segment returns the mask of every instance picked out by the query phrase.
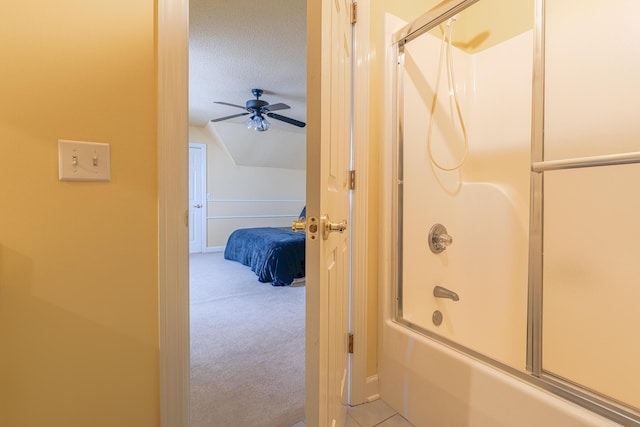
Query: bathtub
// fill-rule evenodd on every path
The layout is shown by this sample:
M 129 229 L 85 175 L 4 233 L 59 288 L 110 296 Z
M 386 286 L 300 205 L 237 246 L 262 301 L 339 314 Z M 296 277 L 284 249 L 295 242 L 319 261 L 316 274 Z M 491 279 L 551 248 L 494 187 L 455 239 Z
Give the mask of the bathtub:
M 601 427 L 618 425 L 535 386 L 424 336 L 392 321 L 389 315 L 391 310 L 387 310 L 381 325 L 381 338 L 379 352 L 379 388 L 381 398 L 416 427 L 453 426 L 498 427 L 581 426 Z M 388 304 L 391 289 L 387 287 L 383 290 Z

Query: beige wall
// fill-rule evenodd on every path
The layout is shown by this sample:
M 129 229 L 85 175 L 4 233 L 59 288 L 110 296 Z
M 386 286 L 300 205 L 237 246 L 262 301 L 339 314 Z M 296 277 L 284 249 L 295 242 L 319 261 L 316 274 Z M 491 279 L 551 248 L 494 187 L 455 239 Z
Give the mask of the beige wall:
M 477 52 L 488 48 L 529 30 L 533 28 L 534 0 L 481 0 L 460 14 L 456 27 L 454 39 L 454 45 L 459 48 L 468 52 Z
M 0 19 L 0 56 L 3 62 L 0 77 L 0 310 L 0 426 L 155 426 L 159 424 L 158 342 L 156 81 L 153 1 L 62 0 L 58 2 L 23 0 L 3 3 Z M 111 144 L 111 183 L 60 182 L 57 178 L 57 139 L 87 140 Z

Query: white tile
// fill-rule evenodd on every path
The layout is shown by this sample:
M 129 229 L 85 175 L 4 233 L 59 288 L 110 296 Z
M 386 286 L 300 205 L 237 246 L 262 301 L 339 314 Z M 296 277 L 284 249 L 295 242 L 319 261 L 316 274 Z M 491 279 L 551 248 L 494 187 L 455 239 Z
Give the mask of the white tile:
M 397 414 L 392 417 L 386 420 L 377 426 L 375 427 L 415 427 L 410 423 L 404 418 L 398 414 Z
M 396 414 L 395 411 L 380 399 L 375 401 L 361 405 L 349 408 L 349 415 L 362 427 L 373 427 Z

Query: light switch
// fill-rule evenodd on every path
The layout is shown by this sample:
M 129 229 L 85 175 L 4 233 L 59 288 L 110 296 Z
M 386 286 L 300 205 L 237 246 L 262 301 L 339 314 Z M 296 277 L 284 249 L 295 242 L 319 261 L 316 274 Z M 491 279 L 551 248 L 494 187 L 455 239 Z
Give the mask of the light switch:
M 58 140 L 59 180 L 66 181 L 110 181 L 110 145 L 106 143 L 76 141 L 64 140 Z

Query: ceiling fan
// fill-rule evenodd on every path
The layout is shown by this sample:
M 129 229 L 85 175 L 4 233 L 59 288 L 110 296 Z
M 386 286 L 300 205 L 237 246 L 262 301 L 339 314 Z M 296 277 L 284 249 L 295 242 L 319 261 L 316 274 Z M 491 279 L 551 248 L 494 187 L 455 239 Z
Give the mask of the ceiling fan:
M 259 98 L 263 95 L 263 90 L 254 88 L 250 91 L 257 99 L 251 99 L 246 102 L 246 106 L 242 106 L 225 102 L 214 101 L 214 103 L 230 106 L 246 110 L 245 112 L 210 120 L 213 122 L 218 122 L 233 118 L 251 114 L 251 116 L 247 119 L 246 124 L 249 129 L 253 129 L 257 131 L 265 131 L 269 129 L 270 124 L 264 115 L 271 118 L 278 120 L 300 127 L 305 127 L 306 123 L 272 112 L 292 108 L 288 105 L 283 103 L 271 104 Z

